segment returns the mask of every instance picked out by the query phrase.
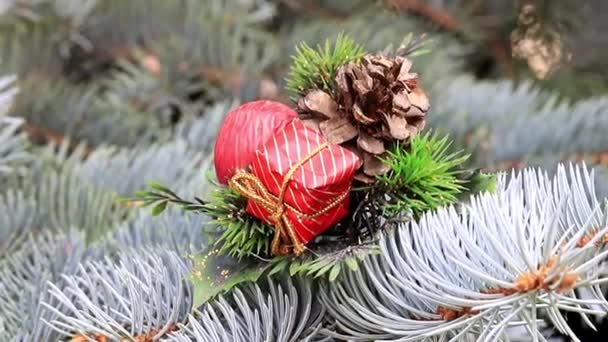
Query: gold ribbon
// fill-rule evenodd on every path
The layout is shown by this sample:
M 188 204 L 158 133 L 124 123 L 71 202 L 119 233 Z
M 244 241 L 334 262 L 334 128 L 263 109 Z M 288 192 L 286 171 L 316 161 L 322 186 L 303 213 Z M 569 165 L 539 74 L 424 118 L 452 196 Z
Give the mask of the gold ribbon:
M 258 177 L 244 170 L 239 170 L 229 181 L 229 186 L 244 196 L 249 200 L 251 200 L 265 209 L 270 213 L 269 220 L 274 223 L 275 231 L 271 247 L 273 255 L 280 255 L 287 254 L 286 248 L 289 243 L 294 246 L 294 255 L 300 255 L 304 250 L 304 246 L 296 234 L 293 224 L 286 214 L 286 210 L 291 210 L 300 219 L 313 219 L 325 214 L 343 202 L 348 195 L 350 188 L 335 198 L 324 208 L 312 214 L 306 214 L 284 202 L 284 198 L 288 184 L 297 169 L 330 145 L 327 143 L 320 145 L 304 158 L 292 166 L 284 176 L 281 185 L 278 197 L 270 193 Z M 286 244 L 280 247 L 281 238 Z

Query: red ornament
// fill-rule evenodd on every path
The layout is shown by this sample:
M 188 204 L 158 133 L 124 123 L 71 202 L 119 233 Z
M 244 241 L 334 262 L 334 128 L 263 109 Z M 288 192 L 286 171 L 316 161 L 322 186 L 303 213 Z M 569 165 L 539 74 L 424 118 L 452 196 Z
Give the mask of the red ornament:
M 303 251 L 303 245 L 342 219 L 348 212 L 350 190 L 356 169 L 360 166 L 360 160 L 355 154 L 338 145 L 331 145 L 316 131 L 307 127 L 299 120 L 293 120 L 286 127 L 279 131 L 258 150 L 252 163 L 251 173 L 240 171 L 230 180 L 230 186 L 248 198 L 247 211 L 275 227 L 275 237 L 272 248 L 274 254 L 284 254 L 280 247 L 292 246 L 296 255 Z
M 221 184 L 225 184 L 234 174 L 236 170 L 245 168 L 251 164 L 255 156 L 255 152 L 279 130 L 283 128 L 296 117 L 297 113 L 286 105 L 276 102 L 263 100 L 246 103 L 228 113 L 221 126 L 216 139 L 214 155 L 214 161 L 217 178 Z

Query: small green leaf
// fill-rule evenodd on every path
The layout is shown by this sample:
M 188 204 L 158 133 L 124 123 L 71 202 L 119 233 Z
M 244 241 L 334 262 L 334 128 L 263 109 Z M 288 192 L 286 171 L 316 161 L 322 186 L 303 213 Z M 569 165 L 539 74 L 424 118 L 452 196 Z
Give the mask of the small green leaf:
M 147 181 L 147 185 L 152 188 L 160 191 L 164 191 L 168 190 L 165 186 L 158 182 L 152 181 L 148 182 Z
M 327 256 L 320 256 L 313 260 L 302 265 L 302 269 L 305 270 L 306 274 L 310 275 L 321 271 L 324 267 L 331 266 L 332 261 L 331 259 L 326 257 Z
M 293 261 L 290 266 L 289 268 L 289 272 L 290 276 L 292 276 L 296 275 L 299 271 L 301 267 L 301 263 L 298 261 Z
M 356 272 L 359 271 L 359 266 L 356 258 L 352 257 L 347 257 L 349 258 L 346 258 L 345 262 L 347 265 L 351 270 Z
M 193 268 L 187 279 L 191 281 L 193 286 L 193 308 L 199 307 L 215 296 L 246 282 L 254 282 L 271 267 L 273 263 L 250 261 L 242 261 L 238 259 L 217 254 L 212 246 L 209 251 L 192 257 Z
M 175 198 L 176 198 L 180 197 L 174 192 L 165 186 L 157 182 L 147 182 L 148 186 L 156 190 L 169 195 Z
M 148 197 L 151 193 L 145 190 L 139 190 L 135 192 L 135 196 L 138 197 Z
M 322 268 L 317 271 L 314 277 L 316 278 L 324 274 L 331 269 L 334 264 L 333 262 L 328 262 L 327 264 L 322 267 Z
M 276 263 L 272 268 L 269 273 L 269 276 L 273 275 L 282 271 L 286 268 L 288 264 L 288 260 L 281 258 L 281 260 Z
M 163 201 L 159 203 L 152 209 L 152 214 L 153 216 L 157 216 L 159 215 L 166 209 L 168 201 Z
M 367 256 L 367 254 L 363 253 L 361 253 L 356 255 L 356 258 L 361 261 L 364 261 Z M 374 254 L 373 251 L 369 254 Z
M 419 49 L 408 55 L 411 57 L 415 57 L 425 55 L 430 53 L 432 51 L 429 49 Z
M 332 282 L 336 279 L 340 272 L 341 268 L 341 264 L 340 263 L 336 263 L 332 268 L 329 275 L 329 281 Z
M 141 200 L 139 198 L 125 197 L 118 197 L 117 199 L 116 197 L 116 202 L 121 203 L 129 203 L 139 201 Z

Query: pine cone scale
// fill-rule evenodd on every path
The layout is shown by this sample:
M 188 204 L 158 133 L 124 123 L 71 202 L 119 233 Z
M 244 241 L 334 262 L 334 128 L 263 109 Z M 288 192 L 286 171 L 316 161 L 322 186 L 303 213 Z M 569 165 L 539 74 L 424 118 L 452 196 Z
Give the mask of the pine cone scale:
M 319 127 L 322 133 L 326 138 L 329 143 L 334 144 L 341 144 L 350 140 L 354 139 L 358 135 L 358 131 L 357 127 L 352 124 L 347 118 L 341 117 L 337 117 L 339 118 L 334 118 L 324 121 L 319 124 Z
M 422 111 L 425 112 L 429 110 L 430 108 L 430 103 L 428 97 L 420 87 L 416 87 L 409 93 L 408 97 L 411 104 L 417 107 Z
M 393 137 L 398 140 L 404 140 L 408 138 L 411 134 L 407 127 L 408 123 L 405 117 L 394 115 L 386 115 L 386 121 L 389 128 L 390 134 Z
M 403 58 L 397 58 L 401 61 L 401 65 L 399 70 L 399 74 L 397 78 L 397 79 L 403 81 L 410 78 L 408 76 L 413 75 L 415 79 L 416 77 L 417 79 L 417 74 L 410 74 L 409 71 L 410 71 L 413 64 L 410 60 Z
M 342 101 L 341 105 L 346 108 L 351 108 L 354 102 L 352 94 L 352 81 L 348 75 L 350 70 L 352 67 L 352 63 L 350 63 L 338 69 L 335 79 L 339 97 Z
M 367 67 L 369 74 L 374 78 L 380 79 L 384 77 L 384 74 L 385 72 L 383 68 L 377 65 L 371 64 L 367 66 Z
M 358 104 L 354 104 L 352 110 L 353 116 L 356 122 L 361 124 L 364 125 L 370 125 L 376 123 L 378 120 L 374 118 L 368 117 L 365 114 L 361 108 Z
M 379 66 L 383 68 L 388 71 L 389 70 L 395 65 L 394 60 L 391 59 L 387 57 L 380 55 L 371 55 L 369 56 L 365 56 L 363 59 L 364 64 L 368 65 L 370 64 L 374 64 Z
M 384 174 L 390 170 L 390 168 L 387 164 L 383 163 L 381 159 L 387 156 L 382 156 L 378 157 L 378 156 L 372 154 L 366 153 L 363 159 L 363 171 L 365 175 L 375 177 Z
M 357 141 L 357 146 L 362 150 L 371 154 L 379 155 L 385 152 L 384 140 L 379 139 L 374 137 L 364 132 L 360 132 Z
M 405 116 L 408 111 L 410 108 L 411 104 L 408 97 L 407 91 L 404 90 L 394 95 L 392 100 L 392 104 L 393 112 L 399 115 L 401 115 Z
M 415 106 L 410 106 L 409 110 L 405 113 L 404 117 L 409 119 L 413 121 L 416 121 L 418 117 L 419 118 L 422 120 L 424 120 L 425 112 L 424 112 L 419 108 Z
M 340 117 L 338 109 L 338 105 L 336 101 L 328 94 L 323 91 L 319 90 L 315 90 L 308 93 L 305 97 L 301 98 L 302 101 L 298 105 L 300 108 L 312 113 L 317 114 L 329 119 L 334 118 Z

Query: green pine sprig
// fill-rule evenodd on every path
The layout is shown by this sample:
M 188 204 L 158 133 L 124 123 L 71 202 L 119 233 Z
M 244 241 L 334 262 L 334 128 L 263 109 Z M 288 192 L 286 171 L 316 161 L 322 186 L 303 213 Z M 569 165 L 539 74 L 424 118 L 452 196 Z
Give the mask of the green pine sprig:
M 219 238 L 215 242 L 219 249 L 218 253 L 239 258 L 254 255 L 265 257 L 270 256 L 271 242 L 275 230 L 269 225 L 249 214 L 245 211 L 247 199 L 231 188 L 227 187 L 221 187 L 214 191 L 210 196 L 210 201 L 206 208 L 206 214 L 213 219 L 211 223 L 219 230 L 220 234 Z
M 359 270 L 359 263 L 370 255 L 379 253 L 379 249 L 377 245 L 373 243 L 363 244 L 349 245 L 330 248 L 324 251 L 318 250 L 310 250 L 304 255 L 297 258 L 287 257 L 277 257 L 273 260 L 274 264 L 270 271 L 270 275 L 283 271 L 288 271 L 289 275 L 293 277 L 297 275 L 307 277 L 317 278 L 326 276 L 329 281 L 334 281 L 342 271 L 348 269 L 355 272 Z
M 185 200 L 176 193 L 167 187 L 157 182 L 148 182 L 147 184 L 150 189 L 146 190 L 137 191 L 134 197 L 130 198 L 121 199 L 122 202 L 129 202 L 137 204 L 142 207 L 152 207 L 152 215 L 157 216 L 163 213 L 169 204 L 172 204 L 180 206 L 187 211 L 192 211 L 200 213 L 205 213 L 206 209 L 206 202 L 196 196 L 194 201 Z
M 144 207 L 152 207 L 152 215 L 160 215 L 170 203 L 179 206 L 186 211 L 198 212 L 211 218 L 208 229 L 213 233 L 220 233 L 214 243 L 217 248 L 219 254 L 240 258 L 251 255 L 256 255 L 265 257 L 270 255 L 270 245 L 274 232 L 273 228 L 251 215 L 245 212 L 247 200 L 236 191 L 228 187 L 219 187 L 211 193 L 207 201 L 197 197 L 192 201 L 184 199 L 173 191 L 158 183 L 149 183 L 150 190 L 138 191 L 135 197 L 127 200 L 133 202 L 138 202 Z
M 296 47 L 296 54 L 292 57 L 293 61 L 286 82 L 286 89 L 296 95 L 303 95 L 308 91 L 314 89 L 320 89 L 330 93 L 334 93 L 335 85 L 334 78 L 339 67 L 348 63 L 357 61 L 361 59 L 365 53 L 363 47 L 355 42 L 347 36 L 342 33 L 337 36 L 336 41 L 332 44 L 327 39 L 324 46 L 319 45 L 314 49 L 304 42 Z
M 406 213 L 412 214 L 416 217 L 427 211 L 455 202 L 459 193 L 464 190 L 463 181 L 458 176 L 463 170 L 459 167 L 470 157 L 460 152 L 448 153 L 451 143 L 447 136 L 440 139 L 436 134 L 428 133 L 414 137 L 407 149 L 402 145 L 398 144 L 388 151 L 388 157 L 382 160 L 390 167 L 390 171 L 386 174 L 378 177 L 379 182 L 390 199 L 384 205 L 384 213 L 390 216 L 394 216 Z

